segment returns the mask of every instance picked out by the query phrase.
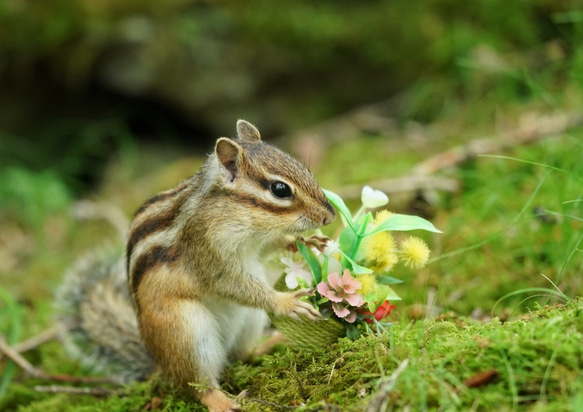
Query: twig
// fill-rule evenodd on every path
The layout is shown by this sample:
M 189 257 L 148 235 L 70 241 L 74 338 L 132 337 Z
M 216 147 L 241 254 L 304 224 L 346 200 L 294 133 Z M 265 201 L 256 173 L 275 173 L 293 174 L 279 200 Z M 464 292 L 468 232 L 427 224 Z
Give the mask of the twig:
M 409 358 L 404 359 L 396 370 L 383 382 L 379 388 L 378 393 L 371 401 L 367 407 L 365 412 L 377 412 L 382 410 L 383 405 L 387 402 L 389 394 L 391 393 L 396 382 L 401 373 L 406 369 L 409 363 Z
M 456 147 L 431 157 L 417 165 L 412 171 L 412 175 L 423 176 L 430 175 L 440 170 L 454 166 L 482 154 L 500 152 L 522 144 L 529 144 L 539 139 L 558 135 L 566 131 L 579 126 L 583 125 L 583 117 L 578 113 L 558 113 L 550 115 L 539 115 L 535 113 L 527 113 L 521 117 L 518 128 L 499 137 L 475 139 L 464 145 Z
M 36 368 L 20 355 L 18 352 L 8 345 L 3 335 L 0 333 L 0 350 L 9 358 L 28 374 L 34 377 L 41 378 L 46 378 L 46 374 L 40 370 Z
M 57 324 L 52 327 L 24 341 L 18 343 L 11 348 L 19 353 L 25 352 L 36 348 L 39 346 L 56 338 L 62 333 L 64 328 L 62 324 Z
M 106 377 L 79 377 L 68 375 L 54 375 L 48 374 L 41 370 L 35 367 L 23 357 L 12 347 L 8 345 L 3 335 L 0 333 L 0 352 L 2 352 L 29 375 L 35 378 L 62 382 L 81 383 L 102 383 L 115 384 L 119 385 L 120 383 L 118 379 Z
M 498 153 L 519 145 L 533 143 L 537 140 L 559 135 L 571 129 L 583 125 L 583 116 L 578 113 L 569 113 L 561 112 L 549 115 L 544 115 L 530 112 L 525 114 L 520 118 L 518 126 L 513 130 L 498 136 L 476 139 L 433 156 L 417 164 L 408 175 L 396 178 L 370 182 L 370 185 L 389 194 L 436 190 L 451 192 L 457 192 L 459 188 L 459 183 L 456 179 L 434 176 L 436 172 L 458 165 L 481 154 Z M 364 107 L 321 125 L 317 131 L 310 131 L 298 134 L 298 140 L 309 140 L 313 143 L 305 146 L 310 148 L 311 152 L 302 156 L 307 159 L 314 157 L 313 150 L 320 152 L 324 151 L 321 145 L 344 140 L 360 133 L 354 118 L 375 119 L 379 116 L 363 116 L 369 112 L 375 114 L 375 105 Z M 339 195 L 346 199 L 359 198 L 362 185 L 349 185 L 338 191 Z M 393 123 L 386 119 L 383 126 L 387 128 Z
M 55 385 L 43 386 L 38 385 L 34 387 L 35 391 L 39 392 L 52 393 L 63 393 L 70 394 L 89 395 L 99 397 L 107 396 L 116 392 L 116 391 L 108 389 L 103 388 L 75 387 Z
M 456 179 L 437 176 L 429 176 L 419 175 L 417 176 L 406 176 L 390 179 L 371 181 L 368 185 L 389 194 L 413 192 L 417 192 L 421 190 L 439 190 L 449 192 L 458 192 L 460 185 Z M 336 191 L 342 198 L 349 199 L 359 198 L 361 195 L 362 185 L 348 185 Z

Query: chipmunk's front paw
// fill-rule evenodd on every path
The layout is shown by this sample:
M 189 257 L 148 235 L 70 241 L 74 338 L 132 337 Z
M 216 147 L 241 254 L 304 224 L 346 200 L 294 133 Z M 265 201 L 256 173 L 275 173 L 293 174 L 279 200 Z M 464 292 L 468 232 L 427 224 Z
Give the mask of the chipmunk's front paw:
M 309 247 L 314 247 L 320 251 L 321 252 L 323 252 L 326 247 L 327 243 L 330 239 L 330 238 L 325 236 L 319 235 L 312 235 L 310 236 L 305 238 L 303 237 L 299 237 L 298 240 L 302 243 Z
M 285 239 L 285 249 L 294 253 L 298 252 L 298 248 L 296 242 L 296 240 L 302 243 L 311 248 L 313 247 L 317 249 L 321 252 L 323 252 L 330 238 L 325 236 L 317 235 L 312 235 L 308 237 L 297 236 L 297 238 L 291 237 Z
M 300 300 L 301 297 L 314 295 L 314 289 L 302 289 L 300 290 L 286 293 L 280 292 L 280 308 L 274 313 L 277 315 L 287 316 L 300 321 L 304 319 L 312 320 L 315 321 L 323 318 L 320 314 L 310 303 Z

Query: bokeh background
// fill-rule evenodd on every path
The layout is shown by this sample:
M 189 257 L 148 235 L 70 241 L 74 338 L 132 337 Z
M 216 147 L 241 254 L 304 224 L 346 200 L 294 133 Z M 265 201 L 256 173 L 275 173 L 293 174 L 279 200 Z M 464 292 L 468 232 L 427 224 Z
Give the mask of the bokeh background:
M 484 109 L 470 114 L 475 122 L 495 122 L 496 110 L 509 104 L 537 101 L 556 106 L 581 87 L 583 64 L 580 2 L 573 0 L 476 0 L 468 3 L 454 0 L 298 1 L 288 4 L 263 0 L 236 1 L 148 0 L 120 1 L 102 0 L 3 0 L 0 6 L 0 163 L 4 177 L 7 167 L 55 174 L 74 195 L 87 190 L 102 176 L 105 163 L 114 154 L 138 142 L 152 142 L 164 147 L 174 145 L 188 150 L 199 147 L 208 148 L 208 141 L 232 132 L 235 119 L 244 118 L 256 123 L 267 137 L 285 135 L 342 114 L 362 105 L 382 103 L 382 114 L 402 122 L 425 123 L 463 109 L 469 102 Z

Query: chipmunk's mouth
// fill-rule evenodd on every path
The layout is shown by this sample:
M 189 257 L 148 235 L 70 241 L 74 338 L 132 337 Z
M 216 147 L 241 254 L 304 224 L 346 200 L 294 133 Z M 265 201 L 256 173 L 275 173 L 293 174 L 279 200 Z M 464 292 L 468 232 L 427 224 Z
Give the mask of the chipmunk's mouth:
M 289 228 L 290 232 L 298 233 L 319 228 L 323 225 L 323 222 L 318 222 L 311 218 L 305 215 L 301 215 Z

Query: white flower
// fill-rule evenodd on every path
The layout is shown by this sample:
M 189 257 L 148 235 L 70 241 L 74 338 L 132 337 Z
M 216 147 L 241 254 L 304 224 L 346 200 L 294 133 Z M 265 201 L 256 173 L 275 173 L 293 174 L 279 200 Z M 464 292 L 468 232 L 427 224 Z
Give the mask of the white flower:
M 312 275 L 309 271 L 305 269 L 302 262 L 295 262 L 292 258 L 288 257 L 283 257 L 279 260 L 287 267 L 283 270 L 286 274 L 285 280 L 286 286 L 290 289 L 296 289 L 299 285 L 297 278 L 299 277 L 304 279 L 308 285 L 311 285 L 313 280 Z
M 369 186 L 364 186 L 362 190 L 361 196 L 361 200 L 364 207 L 370 209 L 374 209 L 386 205 L 389 201 L 388 196 L 384 193 L 378 190 L 374 190 Z
M 341 261 L 333 257 L 329 257 L 328 264 L 328 273 L 337 272 L 335 273 L 340 273 L 342 270 L 342 266 Z
M 340 254 L 340 247 L 339 242 L 333 239 L 329 239 L 326 243 L 326 245 L 323 252 L 324 255 L 330 257 L 332 256 L 336 256 Z

